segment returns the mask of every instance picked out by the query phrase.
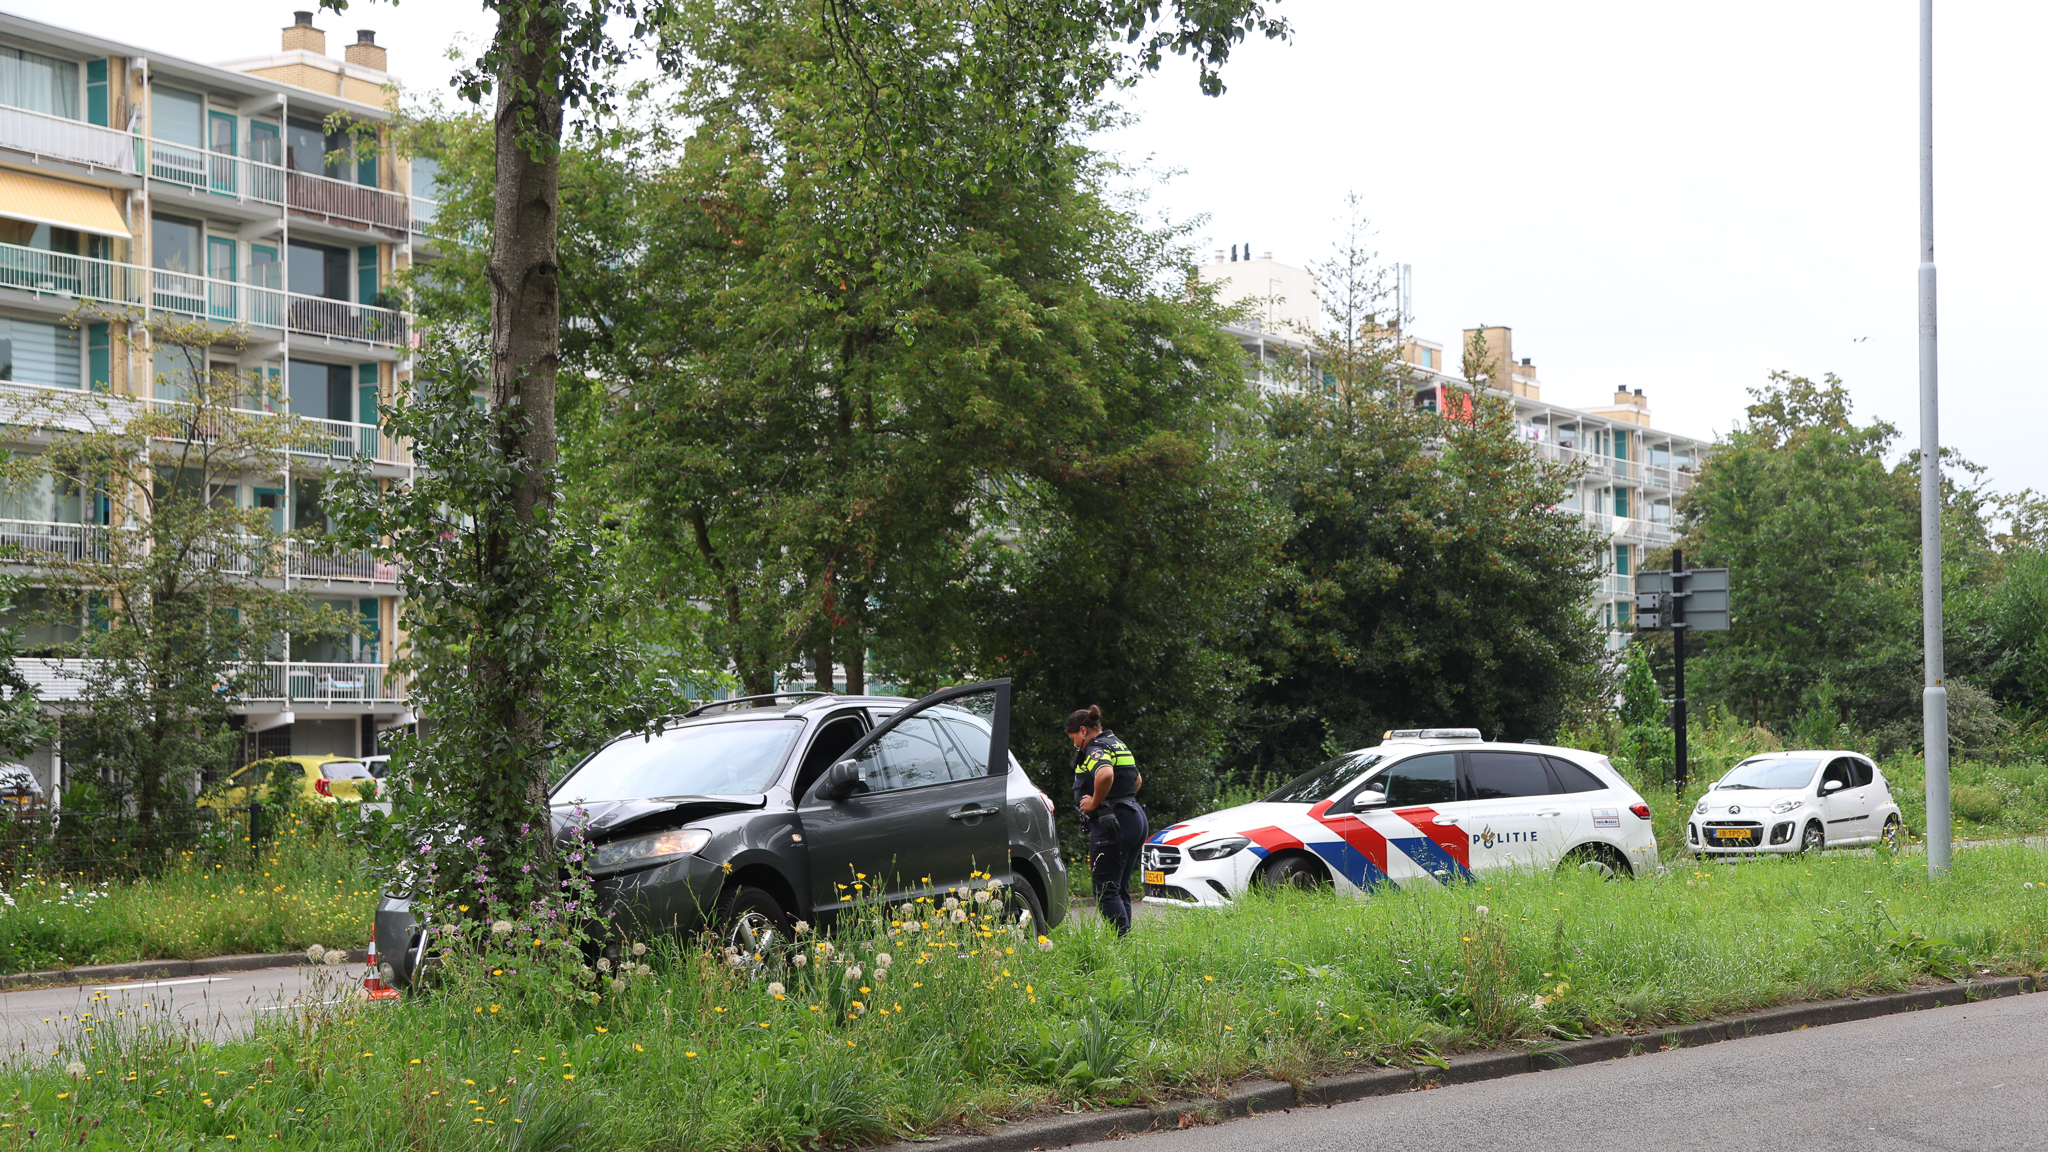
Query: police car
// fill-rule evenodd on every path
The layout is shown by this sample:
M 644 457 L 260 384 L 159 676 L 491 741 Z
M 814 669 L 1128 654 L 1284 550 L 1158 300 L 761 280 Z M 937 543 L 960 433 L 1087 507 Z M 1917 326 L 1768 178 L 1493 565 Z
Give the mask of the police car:
M 1896 848 L 1900 838 L 1902 815 L 1883 775 L 1868 758 L 1844 750 L 1794 750 L 1754 756 L 1741 762 L 1715 783 L 1699 801 L 1687 825 L 1688 848 L 1700 855 L 1810 852 L 1831 846 L 1880 844 Z
M 1146 897 L 1196 906 L 1226 904 L 1255 884 L 1334 888 L 1363 893 L 1381 885 L 1462 879 L 1493 869 L 1577 866 L 1612 875 L 1639 875 L 1655 868 L 1658 856 L 1649 807 L 1603 756 L 1573 749 L 1482 741 L 1478 730 L 1449 728 L 1389 731 L 1380 745 L 1340 756 L 1297 778 L 1260 801 L 1173 825 L 1149 838 L 1142 853 Z

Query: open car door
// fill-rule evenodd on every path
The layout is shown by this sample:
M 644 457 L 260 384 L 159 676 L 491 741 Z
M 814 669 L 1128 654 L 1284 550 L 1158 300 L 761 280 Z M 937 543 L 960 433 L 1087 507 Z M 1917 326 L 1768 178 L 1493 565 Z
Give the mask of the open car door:
M 1009 835 L 1003 812 L 1010 761 L 1008 745 L 1011 681 L 1006 679 L 946 688 L 901 709 L 854 744 L 799 800 L 799 816 L 809 854 L 813 909 L 827 914 L 863 897 L 899 900 L 967 883 L 975 871 L 1009 882 Z

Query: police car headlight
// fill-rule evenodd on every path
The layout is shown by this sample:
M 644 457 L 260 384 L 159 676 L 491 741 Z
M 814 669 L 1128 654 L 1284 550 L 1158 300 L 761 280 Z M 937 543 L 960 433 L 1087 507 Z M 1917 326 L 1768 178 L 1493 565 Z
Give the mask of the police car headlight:
M 1229 837 L 1188 849 L 1188 855 L 1195 860 L 1207 861 L 1225 858 L 1234 854 L 1247 846 L 1251 842 L 1243 837 Z
M 1780 801 L 1772 806 L 1771 811 L 1777 814 L 1788 813 L 1804 805 L 1804 797 L 1796 797 Z
M 594 849 L 590 857 L 590 869 L 593 874 L 624 871 L 695 853 L 708 842 L 711 833 L 705 829 L 680 829 L 607 843 Z

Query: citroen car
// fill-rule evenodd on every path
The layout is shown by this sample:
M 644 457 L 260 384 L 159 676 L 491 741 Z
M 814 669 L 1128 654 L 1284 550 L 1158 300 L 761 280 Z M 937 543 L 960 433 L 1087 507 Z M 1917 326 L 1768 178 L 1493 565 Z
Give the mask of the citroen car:
M 1149 839 L 1142 852 L 1143 879 L 1147 898 L 1198 906 L 1227 904 L 1255 885 L 1331 887 L 1365 893 L 1380 885 L 1463 879 L 1486 870 L 1567 866 L 1628 877 L 1655 869 L 1658 857 L 1649 807 L 1602 756 L 1574 749 L 1483 741 L 1478 730 L 1448 728 L 1389 731 L 1380 745 L 1343 754 L 1296 778 L 1260 801 L 1172 825 Z
M 1882 844 L 1896 846 L 1902 830 L 1902 814 L 1881 771 L 1863 755 L 1843 750 L 1795 750 L 1758 755 L 1742 761 L 1711 786 L 1690 815 L 1687 830 L 1688 847 L 1701 856 L 1814 852 L 1833 846 Z
M 993 878 L 1005 885 L 1006 915 L 1047 933 L 1066 912 L 1067 873 L 1057 845 L 1051 800 L 1034 786 L 1008 749 L 1010 681 L 1000 680 L 947 689 L 921 699 L 797 692 L 716 702 L 602 746 L 570 770 L 550 793 L 554 831 L 561 844 L 583 853 L 598 889 L 601 919 L 625 936 L 714 930 L 731 946 L 756 954 L 783 941 L 799 918 L 826 928 L 841 911 L 862 900 L 902 901 Z M 428 957 L 429 939 L 403 895 L 384 896 L 376 913 L 376 942 L 395 986 L 407 983 Z

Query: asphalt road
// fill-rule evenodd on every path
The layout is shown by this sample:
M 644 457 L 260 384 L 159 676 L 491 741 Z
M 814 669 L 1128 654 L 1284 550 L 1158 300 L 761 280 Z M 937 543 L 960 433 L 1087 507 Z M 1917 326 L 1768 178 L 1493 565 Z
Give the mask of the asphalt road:
M 1250 1152 L 1350 1152 L 1368 1149 L 1512 1149 L 1516 1152 L 1723 1148 L 1808 1152 L 1942 1149 L 1975 1152 L 2048 1148 L 2048 993 L 1937 1009 L 1244 1120 L 1117 1142 L 1118 1152 L 1204 1152 L 1215 1147 Z
M 338 1000 L 350 994 L 363 969 L 359 963 L 327 968 L 302 965 L 221 974 L 0 993 L 0 1050 L 15 1054 L 51 1051 L 59 1043 L 87 1041 L 110 1030 L 176 1031 L 202 1041 L 225 1040 L 246 1033 L 255 1018 L 302 1005 Z

